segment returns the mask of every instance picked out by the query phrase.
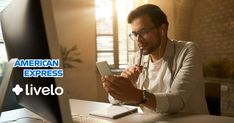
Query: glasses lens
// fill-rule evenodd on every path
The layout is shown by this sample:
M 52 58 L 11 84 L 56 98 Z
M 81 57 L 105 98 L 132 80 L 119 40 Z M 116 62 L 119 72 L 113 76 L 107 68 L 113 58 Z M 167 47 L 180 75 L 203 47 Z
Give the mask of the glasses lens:
M 137 36 L 136 35 L 135 33 L 130 33 L 129 36 L 131 40 L 135 41 Z

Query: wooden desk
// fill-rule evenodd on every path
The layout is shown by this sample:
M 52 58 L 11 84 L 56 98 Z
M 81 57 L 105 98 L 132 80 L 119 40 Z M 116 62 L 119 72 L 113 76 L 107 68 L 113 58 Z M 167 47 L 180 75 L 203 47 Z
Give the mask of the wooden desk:
M 43 119 L 46 123 L 50 123 L 50 122 L 46 120 L 34 113 L 24 108 L 20 108 L 22 109 L 17 109 L 8 111 L 2 112 L 0 119 L 0 123 L 4 122 L 9 121 L 15 120 L 23 117 L 29 117 L 36 118 L 36 119 L 24 118 L 19 120 L 20 122 L 21 123 L 42 123 L 42 122 Z M 8 122 L 11 123 L 19 123 L 17 122 Z M 35 120 L 37 119 L 42 119 L 42 120 Z
M 108 121 L 115 123 L 159 123 L 157 122 L 162 123 L 234 123 L 234 118 L 232 117 L 217 116 L 211 115 L 197 115 L 181 113 L 177 114 L 169 115 L 165 115 L 156 113 L 148 112 L 143 113 L 145 114 L 134 113 L 130 115 L 125 116 L 115 120 L 106 118 L 98 117 L 98 118 L 107 120 Z M 71 108 L 71 112 L 74 114 L 88 115 L 90 113 L 89 112 L 107 107 L 111 105 L 112 104 L 97 102 L 80 100 L 76 100 L 72 99 L 70 101 Z
M 165 115 L 149 112 L 147 112 L 143 114 L 138 113 L 134 113 L 127 116 L 116 119 L 115 120 L 106 118 L 91 116 L 89 117 L 93 117 L 99 119 L 103 119 L 112 123 L 150 123 L 154 122 L 161 123 L 234 123 L 234 118 L 230 117 L 219 116 L 205 115 L 198 115 L 186 114 L 182 113 L 171 115 Z M 72 99 L 70 100 L 71 110 L 72 114 L 75 115 L 79 114 L 80 115 L 89 115 L 89 112 L 95 110 L 102 109 L 111 105 L 112 104 L 97 102 L 80 100 Z M 13 120 L 22 117 L 32 117 L 41 118 L 41 117 L 30 111 L 24 108 L 20 109 L 18 109 L 5 112 L 3 112 L 1 118 L 0 117 L 0 122 L 8 121 L 9 120 Z M 24 119 L 23 123 L 41 123 L 41 121 L 35 120 Z M 45 123 L 49 123 L 48 121 Z

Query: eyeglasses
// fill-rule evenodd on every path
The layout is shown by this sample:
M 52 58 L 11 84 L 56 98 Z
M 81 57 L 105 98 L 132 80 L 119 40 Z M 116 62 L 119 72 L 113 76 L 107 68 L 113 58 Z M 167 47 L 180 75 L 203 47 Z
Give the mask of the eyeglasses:
M 131 32 L 129 35 L 130 39 L 134 41 L 136 41 L 138 36 L 138 35 L 142 37 L 141 38 L 145 39 L 148 33 L 155 28 L 157 27 L 152 27 L 148 29 L 146 30 L 147 29 L 143 29 L 138 32 Z

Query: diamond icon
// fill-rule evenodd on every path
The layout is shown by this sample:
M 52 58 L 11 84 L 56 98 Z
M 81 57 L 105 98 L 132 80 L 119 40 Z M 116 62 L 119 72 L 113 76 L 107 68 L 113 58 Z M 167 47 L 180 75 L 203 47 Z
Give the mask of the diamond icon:
M 23 90 L 24 89 L 20 87 L 18 83 L 12 90 L 14 92 L 15 92 L 16 95 L 19 95 Z

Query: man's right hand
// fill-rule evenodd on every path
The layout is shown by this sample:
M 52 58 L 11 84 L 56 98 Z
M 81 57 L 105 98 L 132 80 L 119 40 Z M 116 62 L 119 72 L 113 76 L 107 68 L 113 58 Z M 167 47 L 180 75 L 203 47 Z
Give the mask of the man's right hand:
M 142 66 L 135 65 L 131 67 L 124 70 L 121 74 L 121 76 L 122 76 L 129 79 L 134 85 L 137 81 L 139 76 L 143 69 L 143 66 Z

